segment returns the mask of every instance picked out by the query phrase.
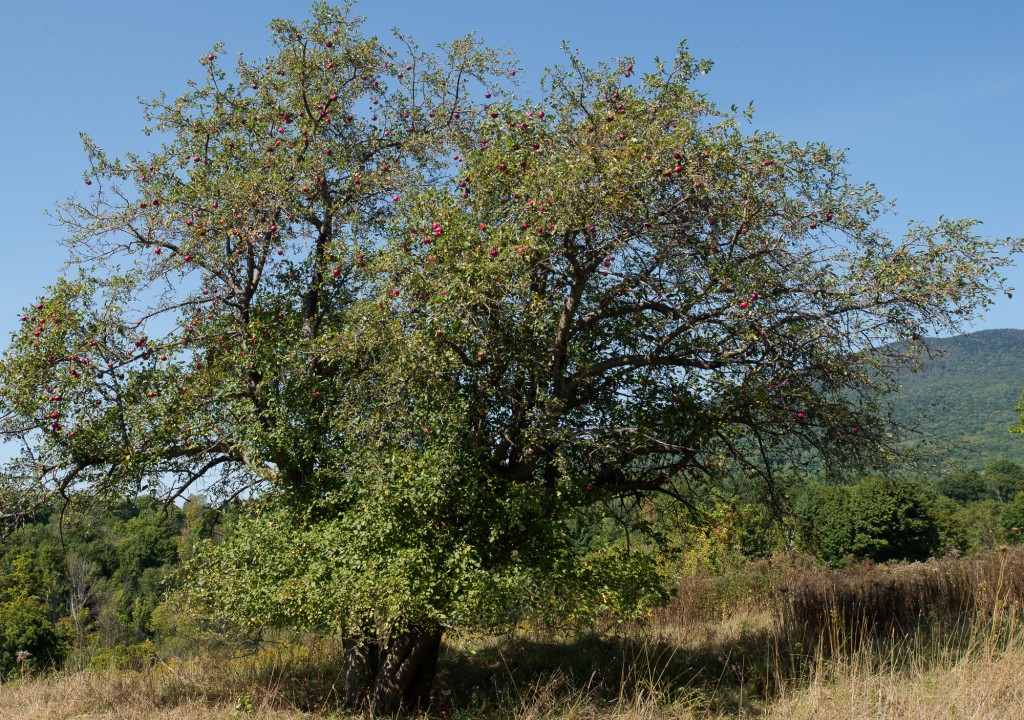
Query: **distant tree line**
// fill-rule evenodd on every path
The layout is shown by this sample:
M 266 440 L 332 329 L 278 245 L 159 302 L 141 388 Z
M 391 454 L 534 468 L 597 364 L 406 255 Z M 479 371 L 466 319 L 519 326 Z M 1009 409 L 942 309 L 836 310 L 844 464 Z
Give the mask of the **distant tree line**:
M 153 612 L 166 603 L 174 571 L 191 555 L 194 544 L 211 537 L 222 514 L 205 505 L 200 498 L 191 499 L 182 506 L 165 506 L 149 495 L 118 503 L 102 509 L 76 504 L 48 507 L 0 546 L 0 678 L 32 668 L 67 665 L 78 667 L 134 664 L 155 652 L 154 641 L 163 642 L 163 650 L 176 651 L 165 641 Z

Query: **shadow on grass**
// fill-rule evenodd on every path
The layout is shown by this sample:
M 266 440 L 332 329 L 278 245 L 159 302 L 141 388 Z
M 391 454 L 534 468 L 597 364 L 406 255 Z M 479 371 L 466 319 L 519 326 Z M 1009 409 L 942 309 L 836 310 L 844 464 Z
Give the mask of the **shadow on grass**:
M 514 708 L 527 703 L 538 688 L 554 688 L 554 694 L 568 700 L 583 697 L 592 705 L 631 703 L 641 699 L 667 705 L 678 704 L 697 710 L 731 713 L 756 710 L 776 696 L 780 672 L 774 636 L 768 629 L 743 633 L 739 639 L 703 644 L 694 649 L 682 648 L 670 642 L 640 635 L 632 637 L 589 635 L 561 640 L 507 638 L 470 650 L 448 647 L 443 652 L 435 694 L 437 707 L 458 708 Z
M 516 715 L 515 709 L 537 704 L 538 693 L 544 693 L 551 705 L 602 707 L 674 706 L 702 716 L 710 711 L 716 715 L 743 716 L 760 714 L 782 695 L 808 686 L 853 663 L 889 673 L 909 673 L 917 675 L 982 649 L 991 656 L 1020 637 L 1020 624 L 1008 621 L 998 626 L 963 618 L 923 620 L 900 631 L 866 632 L 858 637 L 838 633 L 810 639 L 805 643 L 791 637 L 786 641 L 771 627 L 743 628 L 727 638 L 694 637 L 691 642 L 672 641 L 648 634 L 614 636 L 593 634 L 573 638 L 555 639 L 512 637 L 462 647 L 450 646 L 443 649 L 433 708 L 446 709 L 450 720 L 460 717 Z
M 981 647 L 990 657 L 1021 634 L 1016 614 L 998 623 L 986 618 L 922 619 L 899 628 L 862 622 L 853 624 L 853 631 L 783 632 L 765 616 L 706 623 L 672 624 L 571 637 L 546 637 L 541 634 L 495 638 L 449 636 L 442 651 L 433 701 L 427 717 L 451 720 L 562 717 L 663 717 L 758 716 L 778 699 L 849 666 L 919 675 L 935 664 L 944 665 Z M 230 702 L 249 697 L 266 707 L 321 713 L 337 712 L 344 693 L 344 674 L 340 643 L 330 638 L 311 641 L 283 643 L 218 666 L 212 673 L 190 665 L 166 666 L 162 677 L 180 675 L 176 682 L 162 682 L 162 692 L 150 693 L 165 707 L 198 697 L 215 702 Z M 841 626 L 843 613 L 832 613 Z

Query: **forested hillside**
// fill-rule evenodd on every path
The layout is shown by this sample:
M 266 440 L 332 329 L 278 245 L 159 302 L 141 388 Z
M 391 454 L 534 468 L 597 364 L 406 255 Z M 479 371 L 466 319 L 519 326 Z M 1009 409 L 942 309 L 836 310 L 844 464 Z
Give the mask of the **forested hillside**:
M 931 340 L 932 355 L 921 372 L 905 375 L 894 408 L 897 418 L 921 432 L 910 441 L 918 444 L 930 437 L 953 442 L 953 446 L 942 448 L 944 455 L 978 468 L 997 459 L 1008 459 L 1018 463 L 1024 462 L 1024 437 L 1009 433 L 1008 428 L 1019 423 L 1020 413 L 1015 410 L 1024 389 L 1024 330 L 1002 329 L 981 331 L 957 337 Z

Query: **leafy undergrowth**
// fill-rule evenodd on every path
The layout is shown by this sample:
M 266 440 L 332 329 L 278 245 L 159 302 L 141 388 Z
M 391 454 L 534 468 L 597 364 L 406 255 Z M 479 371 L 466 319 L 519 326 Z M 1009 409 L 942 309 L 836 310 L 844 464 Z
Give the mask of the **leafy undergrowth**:
M 436 720 L 648 720 L 727 718 L 803 719 L 848 718 L 1024 718 L 1024 629 L 1021 625 L 1020 566 L 1024 551 L 1012 550 L 986 557 L 897 566 L 857 565 L 835 572 L 794 562 L 755 563 L 713 576 L 689 575 L 681 579 L 675 601 L 641 626 L 611 627 L 576 637 L 556 637 L 536 630 L 500 639 L 450 633 L 442 658 L 434 702 L 426 717 Z M 84 719 L 345 718 L 336 708 L 343 676 L 338 644 L 328 639 L 281 642 L 244 657 L 202 655 L 189 661 L 155 659 L 145 668 L 29 676 L 0 686 L 0 720 Z M 914 599 L 927 599 L 929 606 L 948 609 L 946 615 L 919 609 L 913 626 L 909 625 Z M 969 588 L 975 588 L 968 604 L 958 601 Z M 905 600 L 894 604 L 893 592 Z

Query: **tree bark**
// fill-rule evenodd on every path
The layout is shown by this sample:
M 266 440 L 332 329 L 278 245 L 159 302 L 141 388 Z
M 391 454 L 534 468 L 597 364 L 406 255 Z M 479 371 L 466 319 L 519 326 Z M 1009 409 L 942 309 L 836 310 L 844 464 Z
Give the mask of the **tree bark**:
M 395 715 L 424 709 L 428 706 L 436 670 L 442 632 L 439 627 L 413 627 L 389 636 L 371 637 L 360 635 L 345 638 L 343 642 L 346 674 L 345 704 L 350 709 L 370 712 L 375 715 Z

